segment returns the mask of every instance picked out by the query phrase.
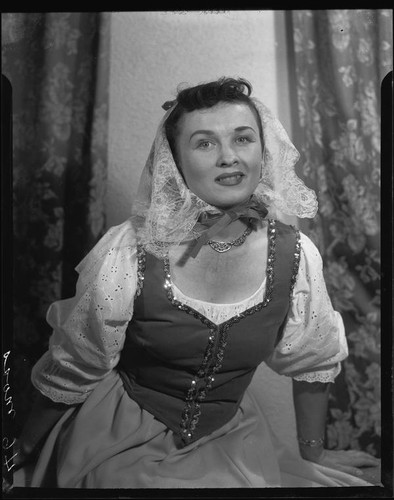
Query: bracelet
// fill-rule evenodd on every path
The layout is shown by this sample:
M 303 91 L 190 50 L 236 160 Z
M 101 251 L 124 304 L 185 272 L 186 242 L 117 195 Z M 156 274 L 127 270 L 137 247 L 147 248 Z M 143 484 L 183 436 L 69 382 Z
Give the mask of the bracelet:
M 320 446 L 324 444 L 324 438 L 315 439 L 309 440 L 298 437 L 298 442 L 303 445 L 310 447 L 316 447 Z

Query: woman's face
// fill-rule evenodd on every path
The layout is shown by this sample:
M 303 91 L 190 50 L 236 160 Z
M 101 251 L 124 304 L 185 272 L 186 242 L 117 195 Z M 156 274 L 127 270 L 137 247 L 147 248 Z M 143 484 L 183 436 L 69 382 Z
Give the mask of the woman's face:
M 200 198 L 210 204 L 224 209 L 232 207 L 248 199 L 254 192 L 260 179 L 262 155 L 262 145 L 259 133 L 259 128 L 255 117 L 248 105 L 241 103 L 220 103 L 212 108 L 192 111 L 183 115 L 178 122 L 178 134 L 176 138 L 176 146 L 178 165 L 182 173 L 188 188 Z

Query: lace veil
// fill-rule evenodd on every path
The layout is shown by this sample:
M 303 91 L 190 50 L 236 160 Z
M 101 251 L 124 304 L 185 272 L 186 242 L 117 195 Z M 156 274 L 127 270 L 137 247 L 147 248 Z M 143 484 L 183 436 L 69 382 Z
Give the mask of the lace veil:
M 211 214 L 222 213 L 219 209 L 205 202 L 188 189 L 175 163 L 165 132 L 165 121 L 175 107 L 175 103 L 166 112 L 160 123 L 148 158 L 142 173 L 136 198 L 133 204 L 131 218 L 139 243 L 143 244 L 148 251 L 159 258 L 163 258 L 171 247 L 187 239 L 198 238 L 205 228 L 196 222 L 205 211 Z M 290 140 L 279 120 L 274 117 L 269 109 L 256 98 L 252 98 L 261 118 L 264 142 L 262 177 L 254 193 L 254 198 L 268 206 L 268 218 L 277 218 L 277 212 L 302 218 L 313 218 L 317 211 L 317 199 L 314 191 L 308 188 L 295 173 L 294 166 L 299 158 L 299 153 Z

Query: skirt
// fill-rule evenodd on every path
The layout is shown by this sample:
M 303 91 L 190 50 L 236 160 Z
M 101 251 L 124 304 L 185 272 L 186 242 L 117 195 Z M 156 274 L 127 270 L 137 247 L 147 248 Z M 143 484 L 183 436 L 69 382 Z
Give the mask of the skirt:
M 286 447 L 272 430 L 253 391 L 248 390 L 245 394 L 236 415 L 226 424 L 212 433 L 181 449 L 175 446 L 172 431 L 129 397 L 117 372 L 113 371 L 101 382 L 78 409 L 70 408 L 55 425 L 45 442 L 32 476 L 31 487 L 117 489 L 156 488 L 247 488 L 372 486 L 368 482 L 348 474 L 303 460 L 298 453 Z

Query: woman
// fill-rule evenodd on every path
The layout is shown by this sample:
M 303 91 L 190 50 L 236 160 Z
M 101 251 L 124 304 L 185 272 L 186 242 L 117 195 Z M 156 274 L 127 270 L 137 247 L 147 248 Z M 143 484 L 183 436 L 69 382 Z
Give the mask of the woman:
M 275 210 L 300 217 L 314 217 L 317 207 L 315 195 L 296 177 L 293 167 L 299 156 L 280 124 L 261 103 L 250 97 L 252 87 L 245 80 L 223 79 L 180 91 L 175 101 L 168 103 L 145 168 L 131 219 L 109 231 L 77 268 L 79 275 L 76 296 L 53 304 L 46 317 L 54 330 L 48 351 L 33 368 L 32 381 L 41 394 L 17 446 L 19 464 L 43 443 L 31 485 L 71 488 L 145 488 L 331 486 L 370 485 L 354 475 L 360 474 L 359 466 L 377 466 L 378 460 L 363 452 L 324 450 L 324 427 L 329 385 L 334 379 L 347 352 L 341 316 L 333 310 L 324 285 L 319 253 L 310 240 L 295 229 L 275 220 Z M 272 432 L 262 412 L 258 391 L 250 385 L 257 366 L 264 361 L 277 372 L 292 377 L 300 456 L 289 451 Z

